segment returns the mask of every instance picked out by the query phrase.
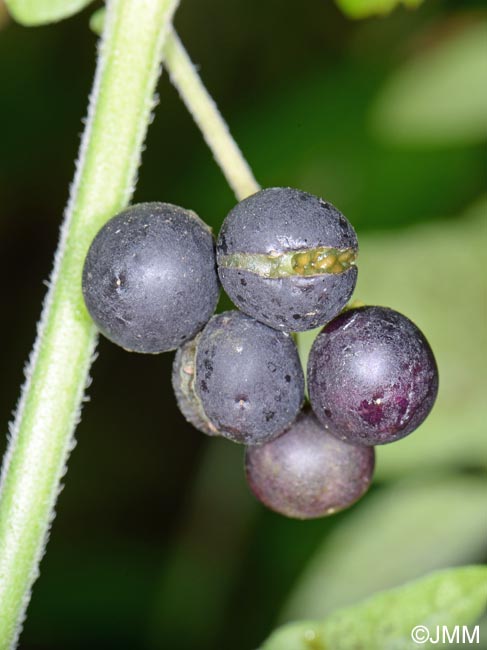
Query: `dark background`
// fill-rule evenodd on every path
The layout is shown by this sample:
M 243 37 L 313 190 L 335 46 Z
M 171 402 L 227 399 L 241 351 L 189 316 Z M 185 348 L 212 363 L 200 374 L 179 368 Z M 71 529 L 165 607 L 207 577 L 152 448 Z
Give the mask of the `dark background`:
M 394 103 L 388 90 L 408 65 L 424 71 L 433 55 L 447 79 L 454 65 L 470 74 L 467 45 L 441 63 L 442 52 L 474 33 L 485 20 L 481 2 L 426 2 L 421 9 L 358 22 L 345 18 L 332 2 L 277 0 L 183 0 L 174 24 L 262 186 L 293 185 L 320 195 L 337 205 L 356 227 L 362 246 L 358 299 L 385 304 L 405 312 L 423 328 L 437 354 L 443 383 L 436 413 L 414 436 L 379 455 L 377 479 L 370 493 L 352 509 L 328 519 L 306 522 L 289 521 L 262 508 L 248 493 L 242 472 L 242 448 L 207 438 L 186 424 L 176 408 L 170 385 L 172 354 L 149 356 L 129 354 L 101 339 L 91 385 L 48 546 L 22 635 L 21 649 L 52 650 L 96 647 L 186 650 L 253 650 L 281 619 L 314 615 L 441 567 L 482 560 L 485 535 L 478 498 L 486 492 L 478 474 L 485 461 L 479 360 L 486 345 L 480 330 L 484 313 L 480 260 L 485 240 L 485 204 L 479 202 L 485 182 L 485 128 L 461 129 L 474 118 L 457 108 L 454 84 L 449 95 L 452 110 L 444 117 L 445 102 L 432 92 L 442 117 L 421 131 L 408 121 L 407 99 L 414 101 L 415 88 Z M 88 30 L 89 10 L 58 25 L 26 29 L 4 19 L 0 33 L 0 260 L 2 331 L 0 414 L 4 432 L 17 399 L 51 267 L 95 65 L 96 37 Z M 159 85 L 160 102 L 149 134 L 134 201 L 164 200 L 194 209 L 217 230 L 235 200 L 166 75 Z M 311 612 L 295 588 L 323 571 Z M 351 562 L 338 547 L 344 530 L 349 537 Z M 373 530 L 363 522 L 369 507 L 378 527 Z M 386 509 L 404 534 L 388 538 L 396 528 Z M 371 536 L 370 548 L 359 543 L 365 534 Z M 473 88 L 470 105 L 481 102 Z M 416 511 L 426 501 L 431 510 Z

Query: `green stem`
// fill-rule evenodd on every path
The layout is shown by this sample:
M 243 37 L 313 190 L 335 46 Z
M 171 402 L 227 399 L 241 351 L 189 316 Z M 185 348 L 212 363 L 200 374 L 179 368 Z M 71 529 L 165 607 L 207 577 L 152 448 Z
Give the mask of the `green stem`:
M 154 91 L 159 74 L 164 38 L 179 0 L 109 0 L 93 89 L 74 182 L 36 341 L 26 373 L 26 380 L 18 407 L 3 465 L 0 489 L 0 650 L 15 647 L 46 541 L 68 455 L 74 444 L 74 429 L 80 414 L 80 408 L 96 341 L 95 328 L 85 309 L 80 288 L 81 270 L 85 254 L 94 235 L 107 219 L 126 205 L 132 195 L 142 147 L 154 104 Z
M 175 31 L 171 26 L 164 49 L 164 62 L 173 83 L 200 130 L 207 144 L 212 152 L 226 179 L 236 196 L 240 200 L 258 191 L 260 188 L 238 146 L 232 137 L 228 127 L 212 98 L 204 86 L 195 67 Z
M 164 65 L 167 69 L 173 84 L 178 91 L 184 103 L 200 130 L 217 163 L 239 201 L 261 189 L 255 178 L 250 167 L 232 136 L 228 127 L 215 102 L 203 84 L 197 70 L 172 25 L 168 30 L 163 52 Z M 96 33 L 100 33 L 105 19 L 105 9 L 101 8 L 93 14 L 90 23 L 91 29 Z

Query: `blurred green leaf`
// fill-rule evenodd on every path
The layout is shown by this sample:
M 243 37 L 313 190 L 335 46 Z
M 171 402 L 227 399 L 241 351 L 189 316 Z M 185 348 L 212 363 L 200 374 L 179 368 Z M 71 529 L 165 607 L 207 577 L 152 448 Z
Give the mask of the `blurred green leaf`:
M 371 116 L 374 128 L 382 136 L 396 143 L 430 144 L 475 143 L 484 140 L 487 134 L 487 60 L 486 56 L 487 22 L 483 21 L 469 26 L 440 42 L 429 51 L 423 51 L 395 74 L 380 94 Z
M 274 632 L 260 650 L 355 650 L 405 650 L 419 647 L 411 638 L 411 631 L 418 625 L 426 626 L 435 638 L 436 626 L 468 625 L 476 621 L 484 609 L 487 595 L 487 567 L 471 566 L 439 572 L 415 582 L 377 595 L 356 606 L 335 612 L 322 622 L 303 622 L 290 624 Z
M 5 3 L 12 17 L 18 22 L 26 26 L 33 26 L 56 22 L 73 15 L 77 13 L 92 2 L 94 0 L 5 0 Z
M 384 59 L 371 65 L 365 60 L 326 65 L 323 60 L 317 62 L 316 67 L 289 78 L 284 86 L 264 88 L 258 102 L 247 101 L 240 106 L 240 118 L 222 107 L 232 125 L 232 130 L 261 184 L 268 187 L 284 185 L 301 188 L 325 198 L 339 208 L 351 221 L 357 229 L 397 228 L 406 224 L 454 215 L 484 188 L 485 181 L 480 169 L 481 150 L 471 147 L 456 147 L 449 150 L 419 150 L 392 147 L 371 133 L 367 122 L 370 103 L 376 96 L 385 74 L 390 70 L 390 62 Z M 173 180 L 170 189 L 175 202 L 183 200 L 188 187 L 192 188 L 193 208 L 217 230 L 234 201 L 215 165 L 204 163 L 212 158 L 202 144 L 200 155 L 186 160 L 178 177 Z M 136 198 L 142 201 L 147 194 L 140 192 Z M 152 165 L 157 166 L 157 159 L 154 153 Z M 194 128 L 188 116 L 188 129 Z M 146 158 L 152 154 L 149 146 Z
M 181 529 L 169 551 L 161 576 L 150 633 L 151 648 L 176 647 L 176 640 L 183 638 L 187 648 L 212 648 L 217 646 L 216 639 L 227 611 L 226 606 L 243 558 L 243 552 L 256 510 L 256 504 L 246 485 L 243 471 L 239 471 L 242 461 L 242 449 L 237 445 L 229 445 L 223 438 L 209 440 L 197 474 Z
M 101 7 L 94 12 L 90 18 L 89 22 L 89 26 L 92 31 L 98 36 L 102 33 L 104 25 L 106 13 L 106 7 Z
M 360 238 L 359 277 L 354 297 L 371 304 L 388 306 L 405 314 L 421 328 L 432 346 L 439 366 L 440 386 L 438 398 L 431 414 L 416 432 L 401 441 L 377 448 L 378 458 L 377 477 L 388 477 L 439 466 L 485 466 L 487 459 L 487 437 L 485 433 L 486 410 L 484 373 L 485 369 L 486 335 L 484 324 L 486 276 L 479 264 L 487 245 L 487 230 L 485 226 L 487 200 L 482 199 L 461 218 L 416 227 L 393 233 L 366 234 Z
M 374 15 L 382 15 L 390 13 L 394 9 L 401 4 L 410 9 L 417 8 L 424 0 L 336 0 L 337 4 L 345 14 L 352 18 L 363 18 Z
M 484 432 L 487 413 L 485 398 L 484 361 L 487 345 L 484 325 L 486 278 L 478 263 L 487 247 L 487 231 L 485 223 L 487 200 L 482 198 L 464 216 L 454 221 L 444 221 L 397 231 L 361 235 L 358 282 L 354 297 L 367 303 L 391 307 L 407 315 L 423 330 L 431 345 L 438 363 L 440 375 L 440 392 L 432 413 L 415 433 L 391 445 L 377 447 L 377 478 L 388 478 L 433 467 L 485 466 L 487 462 L 487 437 Z M 299 334 L 298 345 L 301 359 L 305 368 L 310 348 L 319 329 Z
M 454 476 L 447 479 L 423 482 L 404 481 L 366 497 L 330 535 L 317 551 L 298 582 L 285 609 L 283 621 L 302 618 L 320 618 L 336 608 L 351 604 L 378 591 L 393 587 L 437 569 L 474 562 L 482 559 L 485 543 L 485 507 L 487 488 L 485 481 L 479 478 Z

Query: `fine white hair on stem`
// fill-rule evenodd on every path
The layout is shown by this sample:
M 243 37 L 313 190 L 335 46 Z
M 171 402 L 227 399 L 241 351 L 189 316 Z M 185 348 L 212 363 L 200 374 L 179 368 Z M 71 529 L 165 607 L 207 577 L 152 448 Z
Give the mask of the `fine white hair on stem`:
M 172 79 L 238 199 L 242 199 L 260 189 L 250 169 L 213 100 L 203 85 L 194 66 L 171 26 L 171 21 L 179 0 L 109 0 L 105 27 L 99 48 L 97 67 L 73 182 L 40 320 L 36 340 L 25 371 L 26 379 L 12 424 L 0 479 L 0 603 L 0 648 L 15 648 L 48 537 L 69 454 L 75 445 L 74 430 L 80 419 L 82 405 L 87 399 L 85 392 L 90 383 L 89 370 L 95 357 L 96 331 L 86 311 L 81 294 L 81 270 L 85 254 L 94 235 L 107 219 L 125 206 L 132 196 L 146 132 L 159 99 L 155 92 L 163 55 Z
M 155 87 L 160 73 L 163 42 L 179 0 L 108 0 L 106 23 L 98 53 L 97 68 L 73 183 L 34 346 L 25 373 L 26 379 L 10 431 L 8 446 L 3 462 L 0 486 L 0 648 L 7 650 L 16 646 L 34 582 L 39 573 L 39 564 L 45 548 L 69 454 L 75 444 L 74 431 L 79 420 L 96 342 L 96 330 L 86 311 L 81 293 L 81 270 L 86 251 L 97 230 L 129 201 L 132 194 L 144 141 L 154 104 Z

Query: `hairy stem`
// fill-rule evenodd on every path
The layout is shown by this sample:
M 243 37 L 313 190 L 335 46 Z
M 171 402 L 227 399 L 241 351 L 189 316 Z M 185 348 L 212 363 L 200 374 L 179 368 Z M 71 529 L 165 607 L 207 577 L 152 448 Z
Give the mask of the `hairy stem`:
M 171 80 L 199 128 L 208 146 L 212 152 L 226 179 L 239 201 L 261 189 L 255 179 L 249 166 L 232 136 L 226 123 L 212 98 L 203 84 L 195 67 L 176 33 L 171 26 L 164 49 L 164 63 L 169 73 Z
M 171 24 L 168 30 L 163 52 L 164 65 L 167 69 L 171 80 L 201 132 L 216 161 L 239 201 L 261 189 L 255 178 L 250 167 L 232 136 L 228 127 L 215 102 L 205 87 L 195 66 L 192 62 L 179 37 Z M 105 19 L 105 9 L 101 8 L 93 14 L 90 23 L 91 29 L 96 33 L 100 33 Z
M 80 408 L 96 341 L 95 328 L 85 309 L 81 293 L 81 271 L 85 254 L 94 235 L 107 219 L 126 205 L 132 194 L 143 143 L 154 103 L 154 92 L 160 69 L 164 40 L 178 0 L 109 0 L 93 89 L 75 177 L 48 292 L 38 328 L 38 335 L 26 372 L 26 382 L 23 388 L 3 465 L 0 486 L 0 650 L 15 647 L 46 541 L 68 455 L 74 444 L 74 429 L 79 418 Z

